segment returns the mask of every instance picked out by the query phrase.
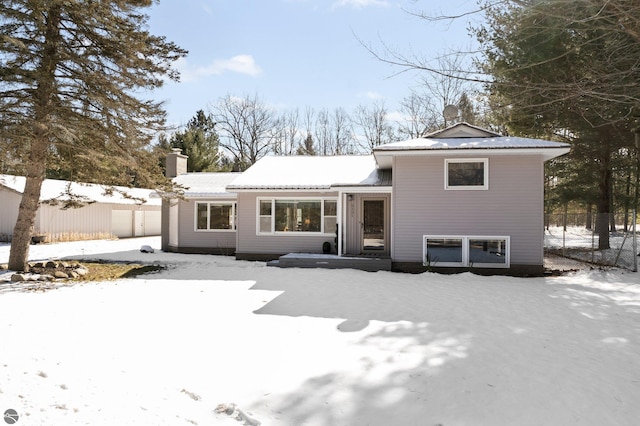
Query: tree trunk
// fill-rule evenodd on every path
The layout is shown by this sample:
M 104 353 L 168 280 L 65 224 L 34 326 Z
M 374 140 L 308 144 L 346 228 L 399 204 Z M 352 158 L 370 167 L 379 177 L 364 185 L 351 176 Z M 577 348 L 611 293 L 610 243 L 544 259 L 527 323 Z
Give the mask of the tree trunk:
M 40 197 L 42 183 L 44 179 L 45 168 L 44 165 L 45 150 L 44 149 L 39 152 L 32 151 L 24 190 L 19 208 L 18 217 L 13 231 L 8 268 L 17 271 L 24 271 L 28 270 L 28 261 L 29 249 Z M 35 161 L 36 157 L 41 157 L 41 161 Z
M 58 52 L 60 37 L 61 10 L 59 5 L 54 4 L 47 10 L 45 36 L 42 53 L 42 58 L 36 70 L 37 76 L 37 84 L 33 94 L 34 104 L 34 118 L 32 128 L 33 136 L 30 141 L 28 162 L 26 166 L 26 181 L 18 213 L 18 217 L 13 232 L 8 266 L 10 270 L 24 271 L 28 269 L 28 257 L 30 243 L 39 203 L 42 183 L 45 177 L 47 154 L 50 142 L 51 117 L 50 113 L 55 95 L 55 73 L 59 61 Z
M 610 154 L 607 150 L 603 150 L 602 155 L 599 174 L 600 179 L 599 186 L 600 191 L 598 203 L 598 210 L 596 220 L 596 230 L 599 236 L 598 249 L 601 250 L 610 248 L 609 233 L 609 225 L 610 203 L 611 199 L 610 195 L 611 183 Z

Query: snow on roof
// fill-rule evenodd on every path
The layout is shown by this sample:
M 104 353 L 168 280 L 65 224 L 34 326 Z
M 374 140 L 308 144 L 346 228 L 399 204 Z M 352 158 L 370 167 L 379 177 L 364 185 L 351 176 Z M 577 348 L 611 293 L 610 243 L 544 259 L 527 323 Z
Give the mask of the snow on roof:
M 444 150 L 467 149 L 519 149 L 542 148 L 569 148 L 569 144 L 536 139 L 517 137 L 498 136 L 496 137 L 473 137 L 451 138 L 418 138 L 397 142 L 387 144 L 376 147 L 373 151 L 423 150 Z
M 55 199 L 55 200 L 64 201 L 69 199 L 68 191 L 77 196 L 85 197 L 91 201 L 108 204 L 139 204 L 140 202 L 134 199 L 125 198 L 120 192 L 114 191 L 112 195 L 107 195 L 106 190 L 111 187 L 105 185 L 71 182 L 63 180 L 45 179 L 42 184 L 40 202 Z M 133 188 L 129 188 L 115 185 L 115 189 L 126 193 L 133 197 L 145 200 L 145 205 L 161 205 L 161 199 L 151 199 L 150 194 L 154 191 L 149 189 Z M 0 175 L 0 185 L 22 194 L 26 183 L 26 178 L 22 176 L 4 175 Z
M 184 194 L 187 198 L 209 197 L 214 196 L 225 197 L 236 196 L 226 190 L 226 186 L 242 174 L 235 172 L 224 173 L 220 172 L 211 173 L 205 172 L 198 172 L 196 173 L 189 173 L 181 175 L 173 179 L 174 182 L 187 188 Z
M 262 189 L 329 189 L 333 186 L 372 186 L 379 185 L 380 181 L 376 163 L 372 155 L 351 155 L 347 156 L 271 156 L 262 158 L 229 185 L 227 186 L 227 190 Z

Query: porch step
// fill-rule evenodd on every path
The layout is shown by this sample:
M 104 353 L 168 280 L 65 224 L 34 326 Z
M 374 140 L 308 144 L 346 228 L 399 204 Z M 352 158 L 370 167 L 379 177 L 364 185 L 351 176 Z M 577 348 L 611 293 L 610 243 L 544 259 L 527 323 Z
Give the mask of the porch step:
M 267 266 L 276 266 L 284 268 L 290 267 L 307 268 L 347 269 L 354 269 L 366 271 L 391 271 L 392 263 L 390 258 L 368 257 L 350 257 L 327 254 L 299 253 L 291 253 L 279 257 L 278 261 L 269 262 Z

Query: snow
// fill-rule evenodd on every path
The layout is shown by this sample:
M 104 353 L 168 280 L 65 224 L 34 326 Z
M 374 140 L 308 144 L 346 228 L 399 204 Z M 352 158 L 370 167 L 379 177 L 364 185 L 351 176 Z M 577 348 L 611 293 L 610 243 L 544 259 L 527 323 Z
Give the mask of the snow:
M 84 197 L 89 201 L 110 204 L 140 204 L 138 200 L 125 197 L 122 193 L 128 194 L 129 196 L 144 200 L 146 205 L 161 205 L 161 200 L 158 198 L 154 199 L 150 196 L 154 191 L 150 189 L 130 188 L 119 186 L 113 186 L 117 190 L 109 195 L 105 190 L 111 187 L 102 185 L 72 182 L 63 180 L 45 179 L 42 184 L 40 200 L 56 200 L 63 201 L 69 199 L 69 192 L 74 195 Z M 24 190 L 26 182 L 26 178 L 22 176 L 4 175 L 0 174 L 0 185 L 8 188 L 21 194 Z
M 163 264 L 167 269 L 138 277 L 108 282 L 72 284 L 46 291 L 28 291 L 12 283 L 0 283 L 0 413 L 14 408 L 20 416 L 17 425 L 106 425 L 121 424 L 160 425 L 242 425 L 223 411 L 227 406 L 265 425 L 327 426 L 342 425 L 635 425 L 640 415 L 640 283 L 637 272 L 589 269 L 557 277 L 523 278 L 461 274 L 449 275 L 309 269 L 281 269 L 221 256 L 175 254 L 159 251 L 159 237 L 36 245 L 31 247 L 31 259 L 76 257 Z M 9 246 L 0 244 L 0 264 L 8 260 Z M 140 253 L 143 244 L 155 248 L 155 253 Z
M 375 148 L 376 151 L 417 150 L 441 150 L 445 149 L 449 150 L 458 149 L 513 149 L 536 148 L 568 149 L 568 144 L 536 139 L 517 137 L 498 136 L 496 137 L 467 137 L 445 138 L 416 138 L 404 141 L 395 142 L 382 145 Z
M 226 191 L 226 186 L 239 176 L 242 173 L 232 172 L 225 173 L 219 172 L 212 173 L 200 172 L 182 174 L 173 179 L 174 182 L 187 188 L 184 193 L 185 196 L 191 198 L 224 197 L 228 197 L 235 198 L 235 194 L 230 193 Z
M 328 189 L 336 185 L 344 186 L 349 185 L 375 185 L 378 181 L 378 175 L 373 155 L 346 155 L 344 156 L 268 156 L 262 158 L 238 177 L 228 186 L 226 190 L 261 189 Z

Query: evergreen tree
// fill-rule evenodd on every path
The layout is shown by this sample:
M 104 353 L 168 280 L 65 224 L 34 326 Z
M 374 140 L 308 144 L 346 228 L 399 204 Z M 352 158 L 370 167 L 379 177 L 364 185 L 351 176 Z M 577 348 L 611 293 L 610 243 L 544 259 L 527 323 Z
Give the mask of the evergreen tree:
M 311 134 L 309 133 L 308 132 L 307 136 L 304 141 L 303 144 L 300 144 L 297 150 L 297 155 L 308 155 L 312 156 L 317 154 L 316 153 L 314 147 L 314 142 Z
M 8 145 L 5 155 L 17 161 L 24 170 L 26 182 L 12 239 L 9 268 L 16 270 L 26 270 L 30 242 L 43 181 L 48 167 L 81 181 L 97 181 L 110 185 L 142 185 L 153 188 L 166 183 L 159 172 L 156 161 L 148 149 L 152 132 L 164 123 L 164 114 L 161 103 L 138 98 L 136 94 L 162 85 L 165 76 L 177 81 L 179 75 L 170 67 L 173 61 L 185 55 L 185 51 L 161 37 L 151 35 L 147 30 L 147 16 L 140 11 L 152 5 L 152 0 L 73 1 L 59 0 L 0 0 L 0 139 Z
M 198 110 L 196 114 L 188 123 L 184 131 L 174 133 L 171 137 L 170 142 L 171 148 L 179 148 L 183 154 L 188 156 L 187 163 L 187 172 L 212 172 L 220 169 L 219 142 L 219 138 L 215 130 L 215 122 L 211 116 L 205 114 L 203 110 Z
M 488 85 L 495 106 L 502 108 L 503 116 L 512 132 L 523 135 L 549 138 L 564 134 L 573 145 L 573 158 L 582 166 L 576 170 L 580 175 L 568 182 L 586 182 L 591 174 L 598 193 L 598 212 L 596 228 L 599 232 L 599 249 L 609 248 L 608 222 L 612 212 L 614 156 L 632 141 L 629 115 L 640 98 L 636 83 L 640 75 L 635 64 L 640 53 L 640 41 L 631 30 L 638 20 L 623 23 L 616 18 L 618 11 L 594 1 L 569 2 L 564 0 L 553 0 L 544 2 L 530 1 L 495 4 L 486 6 L 487 25 L 475 31 L 485 53 L 485 61 L 482 65 L 483 71 L 495 79 Z

